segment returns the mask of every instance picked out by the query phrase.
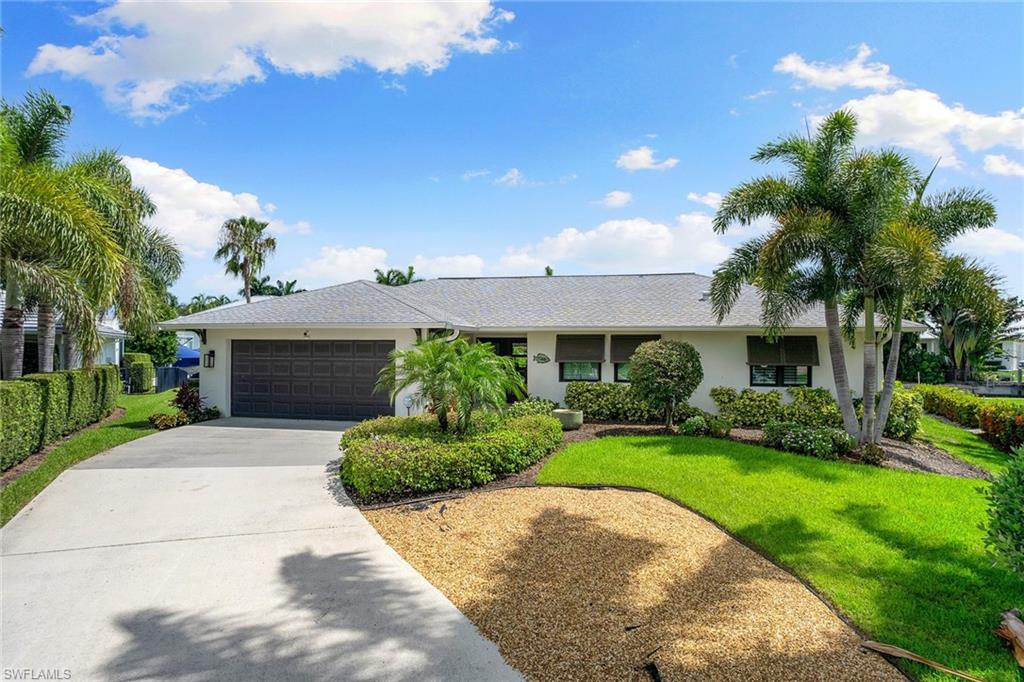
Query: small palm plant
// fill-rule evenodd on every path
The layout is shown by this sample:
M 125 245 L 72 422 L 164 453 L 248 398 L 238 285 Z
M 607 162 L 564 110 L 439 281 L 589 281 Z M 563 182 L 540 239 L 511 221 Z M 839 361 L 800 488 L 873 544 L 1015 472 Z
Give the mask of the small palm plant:
M 467 431 L 471 423 L 472 412 L 477 409 L 499 409 L 506 404 L 508 393 L 520 397 L 525 394 L 525 384 L 510 358 L 498 356 L 489 344 L 471 344 L 464 339 L 458 338 L 453 340 L 431 339 L 419 342 L 412 349 L 392 351 L 388 364 L 380 371 L 376 391 L 389 391 L 392 402 L 400 391 L 412 387 L 414 403 L 435 414 L 442 433 L 451 430 L 460 435 Z M 454 426 L 449 413 L 454 412 Z
M 225 272 L 241 278 L 243 283 L 242 291 L 247 303 L 251 302 L 253 278 L 257 276 L 265 264 L 267 259 L 276 249 L 276 239 L 265 234 L 268 223 L 245 216 L 225 221 L 221 230 L 219 247 L 215 255 L 215 259 L 225 261 Z

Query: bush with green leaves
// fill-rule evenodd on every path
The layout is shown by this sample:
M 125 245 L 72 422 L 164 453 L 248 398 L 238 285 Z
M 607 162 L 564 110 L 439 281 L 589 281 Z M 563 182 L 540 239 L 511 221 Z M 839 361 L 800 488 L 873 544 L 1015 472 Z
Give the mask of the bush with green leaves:
M 662 339 L 641 343 L 630 358 L 629 377 L 632 390 L 641 399 L 663 413 L 667 427 L 672 428 L 676 404 L 685 404 L 704 378 L 700 354 L 691 344 L 680 341 Z
M 43 425 L 43 443 L 51 443 L 72 430 L 68 418 L 70 410 L 71 384 L 71 372 L 60 371 L 56 372 L 24 375 L 21 380 L 35 383 L 41 388 Z
M 906 348 L 907 341 L 904 339 L 901 349 L 898 371 L 898 378 L 903 381 L 926 384 L 942 384 L 946 379 L 944 367 L 944 356 L 938 353 L 934 353 L 917 346 L 912 346 L 904 353 L 902 348 Z
M 966 391 L 950 386 L 918 385 L 913 389 L 923 397 L 923 408 L 926 412 L 939 415 L 968 428 L 978 428 L 978 410 L 984 405 L 984 399 Z
M 987 400 L 978 411 L 978 422 L 985 438 L 998 448 L 1008 452 L 1024 446 L 1024 405 L 1017 401 L 1001 400 Z
M 562 442 L 561 422 L 551 416 L 531 415 L 504 419 L 488 430 L 482 430 L 459 437 L 449 431 L 442 431 L 433 414 L 420 417 L 385 417 L 368 421 L 343 432 L 340 446 L 344 453 L 340 471 L 340 477 L 358 499 L 365 500 L 391 499 L 452 489 L 467 488 L 490 482 L 499 476 L 522 470 L 534 463 Z
M 531 415 L 550 415 L 557 405 L 554 401 L 537 397 L 531 397 L 517 401 L 510 405 L 506 411 L 506 415 L 510 417 L 515 417 Z
M 887 437 L 909 442 L 919 430 L 920 420 L 923 413 L 923 401 L 920 395 L 898 386 L 894 391 L 889 415 L 885 426 L 884 433 Z
M 220 417 L 220 410 L 215 407 L 208 407 L 199 392 L 198 386 L 188 383 L 184 383 L 177 390 L 173 399 L 167 404 L 178 409 L 172 415 L 162 414 L 155 414 L 150 416 L 149 420 L 152 425 L 159 430 L 163 430 L 183 425 L 211 420 Z
M 133 333 L 126 339 L 125 346 L 126 353 L 145 355 L 149 356 L 150 360 L 154 365 L 161 366 L 173 365 L 177 358 L 178 341 L 174 331 L 157 331 L 155 332 Z
M 728 418 L 737 426 L 745 427 L 760 428 L 770 421 L 782 419 L 783 414 L 782 394 L 777 390 L 761 391 L 750 388 L 745 389 L 736 394 L 734 388 L 727 391 L 717 390 L 712 388 L 712 397 L 715 401 L 721 415 Z
M 155 367 L 150 356 L 144 353 L 124 353 L 122 361 L 128 372 L 132 393 L 144 393 L 154 390 L 154 385 L 156 373 Z
M 565 403 L 569 409 L 582 411 L 586 421 L 609 422 L 648 423 L 662 421 L 664 417 L 661 411 L 651 406 L 637 395 L 630 384 L 602 382 L 570 382 L 566 384 Z M 692 415 L 701 414 L 700 410 L 684 403 L 676 403 L 673 419 L 679 423 Z
M 837 403 L 831 392 L 823 388 L 797 387 L 790 387 L 787 391 L 791 401 L 783 407 L 781 414 L 784 421 L 795 421 L 802 424 L 815 427 L 825 426 L 838 428 L 843 426 L 842 416 Z
M 22 461 L 42 446 L 43 442 L 42 436 L 44 427 L 43 390 L 39 384 L 30 381 L 10 380 L 0 382 L 0 439 L 0 470 L 7 470 Z
M 702 436 L 708 434 L 708 424 L 706 420 L 703 416 L 696 415 L 688 418 L 679 425 L 679 432 L 681 435 L 692 436 Z
M 835 459 L 844 454 L 851 452 L 855 444 L 853 437 L 841 428 L 827 427 L 811 427 L 797 422 L 773 420 L 764 425 L 762 443 L 766 446 L 781 450 L 808 455 L 824 459 Z
M 990 487 L 987 494 L 990 504 L 986 529 L 986 542 L 1002 563 L 1024 578 L 1024 449 L 1018 447 L 1008 462 L 1007 466 Z

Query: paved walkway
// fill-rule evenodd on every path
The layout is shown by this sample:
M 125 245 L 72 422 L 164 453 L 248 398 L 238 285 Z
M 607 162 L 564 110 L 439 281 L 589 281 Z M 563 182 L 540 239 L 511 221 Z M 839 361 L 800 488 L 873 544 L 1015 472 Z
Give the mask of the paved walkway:
M 2 626 L 0 648 L 4 680 L 9 670 L 66 671 L 72 680 L 169 679 L 184 680 L 500 680 L 521 678 L 455 607 L 383 542 L 333 482 L 330 462 L 338 457 L 337 443 L 343 423 L 226 419 L 167 431 L 125 444 L 67 471 L 2 530 Z

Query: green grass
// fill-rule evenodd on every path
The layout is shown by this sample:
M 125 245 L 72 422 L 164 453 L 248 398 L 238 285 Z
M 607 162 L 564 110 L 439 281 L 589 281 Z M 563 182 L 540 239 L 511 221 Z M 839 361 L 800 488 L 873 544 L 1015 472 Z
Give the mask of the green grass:
M 156 432 L 148 422 L 149 415 L 160 412 L 170 413 L 174 411 L 168 404 L 174 393 L 174 389 L 158 394 L 121 395 L 117 404 L 125 409 L 124 415 L 97 428 L 77 433 L 49 452 L 40 466 L 10 483 L 0 493 L 0 525 L 5 524 L 20 510 L 66 469 L 90 457 L 116 446 Z
M 897 645 L 990 681 L 1019 680 L 1013 659 L 992 632 L 1003 609 L 1024 605 L 1024 581 L 993 564 L 985 549 L 980 525 L 986 517 L 985 482 L 820 460 L 733 442 L 703 438 L 654 436 L 605 438 L 571 445 L 548 462 L 537 476 L 541 484 L 609 484 L 647 489 L 681 503 L 709 517 L 808 580 L 873 639 Z M 941 679 L 945 676 L 915 663 L 906 668 L 921 679 Z
M 984 439 L 959 426 L 942 420 L 930 415 L 923 415 L 920 421 L 918 436 L 956 457 L 975 465 L 993 474 L 1000 474 L 1005 467 L 1008 458 L 1008 454 L 996 449 Z

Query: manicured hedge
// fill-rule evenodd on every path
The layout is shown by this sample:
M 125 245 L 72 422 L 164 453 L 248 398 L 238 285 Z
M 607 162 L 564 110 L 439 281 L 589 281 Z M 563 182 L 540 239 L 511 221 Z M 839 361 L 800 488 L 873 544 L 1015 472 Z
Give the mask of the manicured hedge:
M 132 393 L 145 393 L 154 389 L 156 371 L 150 355 L 143 353 L 123 353 L 123 364 L 127 368 L 131 384 Z
M 978 411 L 983 405 L 986 400 L 973 394 L 951 386 L 923 385 L 917 385 L 914 390 L 923 397 L 923 407 L 926 412 L 943 416 L 952 421 L 969 428 L 978 428 Z
M 1009 452 L 1016 448 L 1024 447 L 1024 408 L 1021 404 L 1002 401 L 987 401 L 978 411 L 978 422 L 986 439 L 1002 450 Z
M 763 444 L 778 449 L 812 456 L 824 459 L 836 459 L 839 455 L 849 453 L 855 445 L 854 440 L 843 428 L 808 426 L 797 422 L 772 421 L 765 425 L 763 433 Z
M 15 380 L 0 382 L 0 412 L 4 416 L 0 422 L 0 469 L 7 470 L 23 460 L 41 447 L 44 422 L 42 389 L 37 383 Z
M 923 397 L 923 407 L 926 412 L 939 415 L 968 428 L 980 428 L 984 437 L 997 447 L 1008 452 L 1017 447 L 1024 445 L 1024 405 L 1020 401 L 1002 400 L 998 398 L 983 398 L 969 392 L 950 386 L 918 385 L 914 390 Z
M 583 411 L 585 421 L 614 421 L 638 423 L 664 422 L 664 412 L 651 406 L 636 395 L 629 384 L 602 382 L 569 382 L 566 387 L 565 403 L 568 408 Z M 684 403 L 675 405 L 674 422 L 681 423 L 691 416 L 703 414 L 700 410 Z
M 1 382 L 5 386 L 2 426 L 3 442 L 0 446 L 1 467 L 6 470 L 43 446 L 106 416 L 114 410 L 121 389 L 117 367 L 105 365 L 89 370 L 75 370 L 26 375 L 19 380 Z M 17 399 L 24 396 L 30 396 L 24 400 Z
M 531 415 L 503 420 L 492 429 L 459 439 L 440 433 L 433 416 L 411 417 L 383 417 L 365 422 L 344 432 L 341 443 L 344 454 L 340 472 L 341 479 L 363 500 L 385 499 L 481 485 L 495 479 L 498 475 L 516 472 L 534 463 L 562 442 L 561 422 L 549 416 Z

